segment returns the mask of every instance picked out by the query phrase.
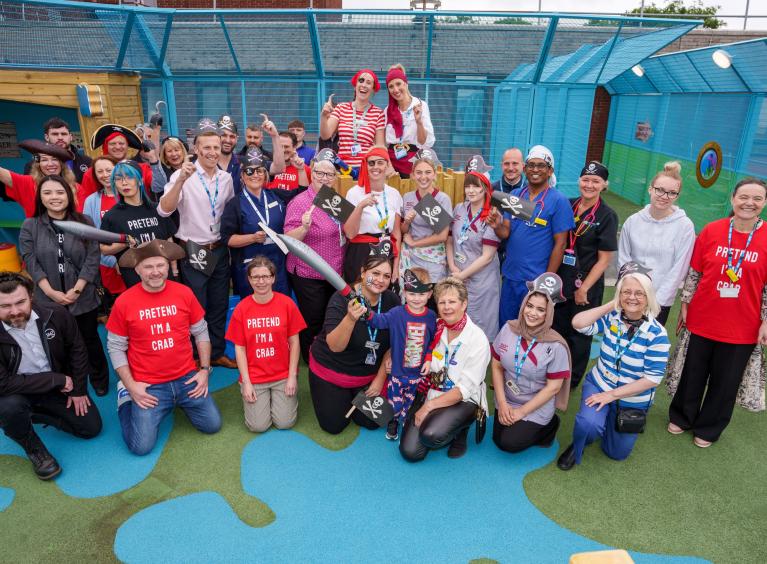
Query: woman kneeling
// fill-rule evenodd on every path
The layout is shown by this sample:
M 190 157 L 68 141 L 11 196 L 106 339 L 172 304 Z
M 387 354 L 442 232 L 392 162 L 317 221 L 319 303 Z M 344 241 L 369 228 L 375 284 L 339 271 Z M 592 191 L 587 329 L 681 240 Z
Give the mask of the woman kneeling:
M 251 432 L 265 432 L 272 424 L 279 429 L 291 428 L 295 423 L 297 416 L 297 377 L 300 352 L 298 333 L 307 327 L 295 303 L 287 296 L 272 290 L 276 273 L 275 263 L 263 256 L 257 256 L 248 264 L 247 279 L 253 289 L 253 294 L 242 299 L 232 314 L 226 338 L 234 343 L 243 400 L 246 426 Z
M 430 450 L 450 445 L 448 456 L 454 459 L 463 456 L 467 448 L 467 435 L 472 422 L 476 419 L 478 408 L 487 409 L 486 390 L 484 379 L 490 359 L 490 347 L 484 332 L 466 316 L 468 301 L 467 289 L 461 280 L 449 277 L 435 286 L 434 293 L 440 318 L 432 347 L 431 374 L 426 401 L 406 422 L 400 444 L 400 452 L 407 461 L 416 462 L 423 460 Z
M 615 300 L 602 306 L 577 314 L 572 320 L 573 328 L 587 335 L 603 334 L 603 340 L 598 361 L 585 380 L 580 409 L 576 417 L 572 443 L 559 458 L 557 465 L 561 470 L 569 470 L 581 461 L 584 447 L 600 437 L 602 451 L 613 460 L 624 460 L 629 456 L 643 426 L 647 411 L 652 403 L 655 388 L 662 380 L 668 360 L 669 342 L 665 328 L 655 319 L 660 310 L 650 278 L 638 264 L 630 262 L 620 268 Z

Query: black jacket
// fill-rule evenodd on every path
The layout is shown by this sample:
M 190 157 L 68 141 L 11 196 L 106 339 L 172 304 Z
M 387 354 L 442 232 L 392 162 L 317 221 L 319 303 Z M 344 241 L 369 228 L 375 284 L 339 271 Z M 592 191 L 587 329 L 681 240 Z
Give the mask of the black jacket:
M 69 395 L 80 396 L 87 394 L 87 377 L 89 370 L 87 350 L 78 329 L 75 318 L 64 308 L 58 305 L 46 306 L 34 304 L 33 309 L 38 315 L 37 324 L 43 346 L 52 370 L 51 372 L 23 374 L 18 372 L 22 353 L 21 348 L 0 322 L 0 397 L 15 394 L 40 394 L 60 389 L 66 384 L 65 375 L 72 377 L 74 386 Z
M 72 162 L 72 170 L 78 183 L 82 183 L 83 176 L 84 174 L 92 164 L 92 159 L 79 150 L 76 146 L 72 144 L 69 149 L 75 156 Z M 32 164 L 34 163 L 34 160 L 30 160 L 25 164 L 24 174 L 30 174 Z

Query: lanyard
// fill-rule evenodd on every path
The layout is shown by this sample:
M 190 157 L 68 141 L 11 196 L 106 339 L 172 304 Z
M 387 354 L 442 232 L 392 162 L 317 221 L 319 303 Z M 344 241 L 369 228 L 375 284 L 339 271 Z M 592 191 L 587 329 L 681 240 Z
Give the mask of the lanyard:
M 533 200 L 534 206 L 533 214 L 539 203 L 541 204 L 540 209 L 535 217 L 532 221 L 527 221 L 526 223 L 529 227 L 537 224 L 545 226 L 546 224 L 546 220 L 541 220 L 540 217 L 545 207 L 545 198 L 547 194 L 550 187 L 551 186 L 547 186 L 542 193 L 541 197 Z M 529 193 L 529 187 L 525 186 L 520 192 L 519 198 L 521 198 Z
M 247 189 L 243 189 L 242 192 L 245 197 L 249 203 L 260 219 L 265 225 L 270 226 L 270 216 L 269 207 L 266 196 L 262 188 L 262 198 L 258 200 L 260 204 L 262 199 L 266 215 L 266 218 L 262 215 L 253 201 Z
M 378 329 L 372 330 L 369 324 L 366 324 L 369 337 L 369 342 L 375 342 L 378 334 Z M 377 312 L 380 316 L 383 298 L 381 295 L 379 298 L 377 309 Z M 367 307 L 365 300 L 360 291 L 360 301 L 362 305 Z
M 445 348 L 445 364 L 444 366 L 446 377 L 448 373 L 450 365 L 452 365 L 455 359 L 455 357 L 463 342 L 458 342 L 456 346 L 453 350 L 452 354 L 450 354 L 449 344 L 446 343 Z
M 217 173 L 215 175 L 215 193 L 211 198 L 211 194 L 207 184 L 202 174 L 197 170 L 197 174 L 202 185 L 208 197 L 211 208 L 211 216 L 215 221 L 216 215 L 215 207 L 219 193 L 219 177 Z
M 728 234 L 728 245 L 727 262 L 728 268 L 726 273 L 733 283 L 738 281 L 741 277 L 737 274 L 740 270 L 748 248 L 752 240 L 754 233 L 761 223 L 761 219 L 757 220 L 757 221 L 749 234 L 744 248 L 740 251 L 737 265 L 733 266 L 733 258 L 734 252 L 732 248 L 732 238 L 734 222 L 734 218 L 730 219 Z
M 378 225 L 380 229 L 388 234 L 388 225 L 389 215 L 387 199 L 386 194 L 386 189 L 385 186 L 382 192 L 381 192 L 384 205 L 384 213 L 382 214 L 377 202 L 374 207 L 380 219 Z
M 353 140 L 356 144 L 358 137 L 358 132 L 360 125 L 358 125 L 357 115 L 357 111 L 353 101 L 351 104 L 353 112 L 353 121 L 352 125 L 353 131 Z M 366 123 L 365 120 L 368 112 L 372 106 L 372 104 L 369 104 L 364 111 L 360 122 Z
M 459 242 L 462 242 L 466 240 L 468 236 L 467 234 L 468 230 L 474 226 L 480 217 L 481 213 L 476 214 L 472 220 L 471 215 L 471 204 L 467 202 L 467 216 L 462 224 L 460 233 L 459 238 Z
M 601 204 L 601 198 L 598 198 L 597 201 L 588 214 L 583 218 L 579 218 L 576 214 L 582 198 L 579 198 L 574 204 L 572 208 L 575 222 L 578 222 L 576 229 L 569 232 L 569 245 L 568 250 L 573 252 L 577 238 L 585 234 L 591 227 L 595 218 L 595 215 Z
M 620 344 L 623 339 L 627 338 L 627 334 L 620 334 L 616 335 L 616 341 L 614 349 L 615 355 L 615 365 L 616 371 L 620 376 L 621 358 L 638 337 L 640 332 L 638 327 L 636 328 L 634 334 L 625 346 L 621 347 Z M 621 323 L 619 326 L 619 331 L 623 328 Z
M 519 357 L 521 341 L 522 341 L 522 336 L 518 336 L 514 358 L 514 362 L 516 378 L 517 383 L 521 375 L 522 368 L 530 352 L 537 342 L 536 338 L 532 339 L 520 360 Z

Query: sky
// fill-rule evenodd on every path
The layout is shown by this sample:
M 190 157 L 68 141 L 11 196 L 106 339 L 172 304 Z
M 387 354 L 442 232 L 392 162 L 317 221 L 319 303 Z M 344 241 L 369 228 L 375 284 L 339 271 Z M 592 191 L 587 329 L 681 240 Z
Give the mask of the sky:
M 535 12 L 538 8 L 539 0 L 459 0 L 442 0 L 441 11 L 464 11 L 470 8 L 473 11 L 508 11 Z M 409 9 L 409 0 L 342 0 L 344 9 Z M 591 13 L 609 12 L 614 13 L 622 13 L 640 5 L 641 0 L 587 0 Z M 580 0 L 540 0 L 542 11 L 561 12 L 583 12 L 584 1 Z M 744 14 L 747 0 L 704 0 L 705 5 L 720 5 L 719 14 Z M 767 0 L 750 0 L 749 15 L 767 15 Z M 749 19 L 747 29 L 753 30 L 762 29 L 767 31 L 767 17 L 762 18 Z M 726 29 L 739 30 L 743 27 L 743 19 L 728 20 Z M 667 3 L 663 0 L 656 0 L 654 4 L 661 6 Z M 652 0 L 646 0 L 646 5 L 651 4 Z M 689 5 L 692 0 L 686 0 Z

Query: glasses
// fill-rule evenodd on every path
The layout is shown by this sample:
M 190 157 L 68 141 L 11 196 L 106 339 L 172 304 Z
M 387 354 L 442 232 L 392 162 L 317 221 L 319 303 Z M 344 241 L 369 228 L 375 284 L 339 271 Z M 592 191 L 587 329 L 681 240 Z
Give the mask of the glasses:
M 248 276 L 249 279 L 258 282 L 268 281 L 274 277 L 274 275 L 270 274 L 268 275 L 252 275 Z
M 544 170 L 550 167 L 547 163 L 531 163 L 529 162 L 525 164 L 525 167 L 530 170 Z
M 675 199 L 681 194 L 677 191 L 667 191 L 663 189 L 658 187 L 652 186 L 655 194 L 659 197 L 664 197 L 671 200 Z
M 335 171 L 331 172 L 313 171 L 312 174 L 313 178 L 322 179 L 330 179 L 334 178 L 338 175 Z
M 255 174 L 261 175 L 265 175 L 266 173 L 266 169 L 262 167 L 247 167 L 244 169 L 244 173 L 248 176 L 252 176 Z
M 623 298 L 627 298 L 646 299 L 646 294 L 642 291 L 638 291 L 622 290 L 619 295 Z
M 366 164 L 370 167 L 374 167 L 385 166 L 387 163 L 387 161 L 383 159 L 378 159 L 374 160 L 368 160 Z

